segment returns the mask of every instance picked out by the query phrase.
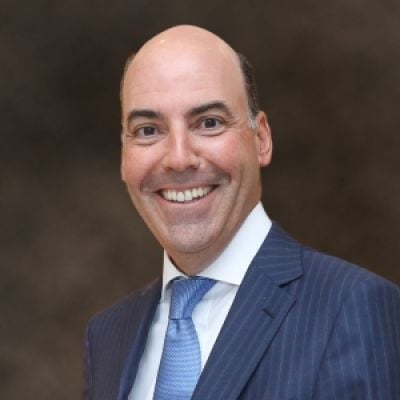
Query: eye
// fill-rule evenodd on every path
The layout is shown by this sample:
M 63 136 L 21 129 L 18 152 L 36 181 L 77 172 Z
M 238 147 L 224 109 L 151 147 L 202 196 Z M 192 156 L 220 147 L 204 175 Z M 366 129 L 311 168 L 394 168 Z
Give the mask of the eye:
M 140 128 L 139 128 L 135 131 L 135 135 L 136 137 L 145 138 L 153 137 L 156 133 L 156 128 L 152 126 L 144 126 Z
M 220 117 L 208 116 L 204 116 L 197 121 L 194 126 L 194 130 L 200 135 L 209 136 L 215 136 L 219 135 L 224 132 L 226 127 L 226 123 L 224 119 Z
M 207 117 L 201 121 L 201 127 L 207 129 L 214 129 L 218 128 L 222 125 L 221 121 L 216 118 L 211 117 Z
M 148 145 L 152 144 L 156 142 L 162 138 L 162 130 L 156 125 L 146 124 L 142 124 L 131 128 L 130 133 L 129 130 L 127 136 L 132 143 L 140 145 Z

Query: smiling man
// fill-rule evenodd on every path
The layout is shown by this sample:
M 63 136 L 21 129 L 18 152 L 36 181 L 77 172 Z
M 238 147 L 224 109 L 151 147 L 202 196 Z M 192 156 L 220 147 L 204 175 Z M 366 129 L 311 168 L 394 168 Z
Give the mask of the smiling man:
M 245 83 L 237 54 L 219 39 L 200 30 L 181 27 L 155 38 L 145 45 L 133 60 L 126 72 L 122 94 L 123 145 L 121 170 L 132 200 L 143 219 L 179 269 L 189 275 L 193 275 L 201 271 L 221 253 L 261 197 L 260 167 L 269 164 L 271 157 L 271 137 L 264 113 L 250 114 L 245 88 Z M 181 40 L 187 34 L 187 40 Z
M 261 192 L 260 168 L 270 164 L 272 151 L 271 135 L 266 116 L 258 107 L 254 77 L 249 63 L 221 39 L 209 32 L 193 26 L 177 26 L 150 39 L 127 64 L 121 88 L 122 118 L 122 149 L 121 174 L 135 207 L 165 251 L 162 278 L 94 317 L 89 324 L 87 342 L 87 397 L 92 400 L 130 399 L 154 400 L 315 399 L 400 399 L 400 292 L 396 286 L 361 268 L 301 246 L 269 219 L 260 202 Z

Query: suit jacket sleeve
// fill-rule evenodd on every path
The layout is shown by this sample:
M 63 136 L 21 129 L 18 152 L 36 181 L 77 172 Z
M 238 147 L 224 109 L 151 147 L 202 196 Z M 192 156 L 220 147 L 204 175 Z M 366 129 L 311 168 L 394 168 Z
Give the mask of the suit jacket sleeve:
M 356 285 L 344 301 L 331 331 L 329 341 L 320 368 L 313 399 L 328 399 L 396 400 L 400 399 L 400 289 L 381 278 L 365 279 Z

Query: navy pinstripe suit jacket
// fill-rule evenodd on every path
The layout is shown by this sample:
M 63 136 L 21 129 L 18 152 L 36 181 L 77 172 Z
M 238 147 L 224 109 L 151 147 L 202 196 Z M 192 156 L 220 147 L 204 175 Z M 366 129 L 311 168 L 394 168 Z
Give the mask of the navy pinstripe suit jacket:
M 299 245 L 274 223 L 263 245 L 250 266 L 201 376 L 193 396 L 194 400 L 387 400 L 400 400 L 400 289 L 393 284 L 359 267 Z M 161 284 L 159 279 L 147 287 L 134 293 L 125 300 L 92 318 L 88 326 L 86 396 L 90 400 L 126 400 L 134 380 L 151 322 L 160 297 Z

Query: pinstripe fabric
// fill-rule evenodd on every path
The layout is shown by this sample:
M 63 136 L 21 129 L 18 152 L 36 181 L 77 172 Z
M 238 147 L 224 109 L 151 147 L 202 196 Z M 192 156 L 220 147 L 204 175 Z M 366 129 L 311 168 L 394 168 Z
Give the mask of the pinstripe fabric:
M 102 400 L 127 399 L 130 388 L 128 383 L 134 381 L 138 364 L 144 349 L 146 341 L 146 336 L 152 320 L 159 300 L 161 288 L 161 280 L 158 280 L 145 288 L 133 294 L 124 300 L 114 305 L 92 318 L 88 326 L 86 344 L 86 385 L 83 397 L 88 400 Z
M 193 396 L 193 400 L 389 400 L 400 400 L 400 289 L 393 284 L 363 269 L 343 261 L 300 246 L 274 224 L 263 245 L 253 261 L 240 288 L 220 334 L 205 366 Z M 96 317 L 89 326 L 89 344 L 90 364 L 88 376 L 91 400 L 125 399 L 133 382 L 139 358 L 143 350 L 146 332 L 151 322 L 159 294 L 155 285 L 146 295 L 137 295 L 118 306 Z M 121 373 L 124 362 L 126 371 L 121 380 Z M 113 354 L 114 348 L 119 348 L 118 354 Z M 121 381 L 119 398 L 116 394 Z M 130 323 L 125 321 L 130 316 Z M 129 354 L 129 337 L 131 346 Z

